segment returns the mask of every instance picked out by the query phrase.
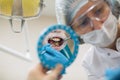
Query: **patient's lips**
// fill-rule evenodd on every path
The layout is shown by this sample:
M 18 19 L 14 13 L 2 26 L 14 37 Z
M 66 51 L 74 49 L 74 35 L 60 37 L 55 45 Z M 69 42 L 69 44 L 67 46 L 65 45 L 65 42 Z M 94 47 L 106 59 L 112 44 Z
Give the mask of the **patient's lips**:
M 66 39 L 67 39 L 66 33 L 62 30 L 57 30 L 50 32 L 45 38 L 43 42 L 43 44 L 48 44 L 48 43 L 52 45 L 50 46 L 59 51 L 63 49 L 65 48 L 63 47 L 65 47 L 67 43 Z
M 61 50 L 59 48 L 63 45 L 64 41 L 63 38 L 57 36 L 53 36 L 55 37 L 52 37 L 48 39 L 48 44 L 49 42 L 52 46 L 54 48 L 58 50 Z

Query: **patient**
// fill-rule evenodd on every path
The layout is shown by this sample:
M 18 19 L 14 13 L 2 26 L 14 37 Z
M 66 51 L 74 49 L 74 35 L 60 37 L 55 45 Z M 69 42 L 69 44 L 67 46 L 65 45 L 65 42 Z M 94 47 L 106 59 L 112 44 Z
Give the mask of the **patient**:
M 41 65 L 43 64 L 38 64 L 34 67 L 35 68 L 31 70 L 28 76 L 28 79 L 26 80 L 59 80 L 63 77 L 60 75 L 60 73 L 63 67 L 61 67 L 63 66 L 59 64 L 54 68 L 56 69 L 53 69 L 50 73 L 46 73 L 50 70 L 48 70 Z M 41 76 L 43 77 L 40 77 Z

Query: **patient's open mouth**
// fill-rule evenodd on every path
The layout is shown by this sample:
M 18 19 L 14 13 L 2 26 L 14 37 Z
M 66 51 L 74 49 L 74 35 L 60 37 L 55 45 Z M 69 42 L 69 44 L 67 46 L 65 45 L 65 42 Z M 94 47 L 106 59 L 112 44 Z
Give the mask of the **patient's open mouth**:
M 54 47 L 60 47 L 64 42 L 64 40 L 62 38 L 58 37 L 53 37 L 48 39 L 48 43 L 49 43 Z

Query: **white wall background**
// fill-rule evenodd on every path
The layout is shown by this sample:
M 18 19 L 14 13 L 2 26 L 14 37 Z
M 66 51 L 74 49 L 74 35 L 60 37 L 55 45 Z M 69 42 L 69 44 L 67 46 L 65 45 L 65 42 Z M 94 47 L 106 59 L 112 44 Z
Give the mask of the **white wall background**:
M 53 1 L 53 2 L 49 2 L 52 0 L 46 0 L 47 8 L 44 9 L 43 13 L 44 14 L 40 16 L 42 17 L 32 20 L 26 22 L 28 22 L 29 32 L 30 48 L 31 50 L 32 62 L 28 62 L 24 60 L 20 59 L 2 51 L 0 51 L 0 80 L 26 80 L 28 73 L 31 67 L 35 66 L 39 61 L 38 56 L 37 58 L 36 47 L 37 41 L 41 31 L 45 28 L 50 25 L 58 23 L 56 21 L 54 8 L 54 0 Z M 23 32 L 19 34 L 16 34 L 11 31 L 10 25 L 7 19 L 0 18 L 0 44 L 2 44 L 6 46 L 21 52 L 24 54 L 25 50 L 24 32 L 23 34 Z M 81 65 L 81 60 L 87 50 L 90 46 L 91 45 L 82 45 L 81 44 L 80 49 L 78 56 L 75 61 L 71 66 L 67 68 L 67 74 L 63 76 L 64 77 L 60 80 L 87 80 L 87 77 L 85 72 L 82 66 Z M 49 6 L 53 8 L 51 8 L 49 10 Z M 50 14 L 47 14 L 48 13 Z

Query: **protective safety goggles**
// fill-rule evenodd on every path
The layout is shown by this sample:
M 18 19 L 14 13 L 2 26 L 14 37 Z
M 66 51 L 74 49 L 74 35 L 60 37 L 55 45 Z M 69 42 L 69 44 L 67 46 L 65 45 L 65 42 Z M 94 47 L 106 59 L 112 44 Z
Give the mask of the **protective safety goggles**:
M 36 17 L 38 17 L 40 14 L 44 6 L 45 6 L 43 1 L 45 0 L 0 0 L 0 16 L 4 17 L 5 18 L 9 19 L 12 29 L 14 32 L 21 32 L 22 28 L 24 24 L 25 20 L 30 19 Z M 17 20 L 18 24 L 20 24 L 21 28 L 21 30 L 20 31 L 16 31 L 13 29 L 14 23 L 13 25 L 14 21 L 15 21 L 15 24 Z
M 71 25 L 73 29 L 77 30 L 75 29 L 79 30 L 78 29 L 81 31 L 85 32 L 89 29 L 93 28 L 94 24 L 93 21 L 95 20 L 99 22 L 104 22 L 107 18 L 110 12 L 110 10 L 107 15 L 106 11 L 107 13 L 108 9 L 104 8 L 104 2 L 106 1 L 102 0 L 93 1 L 96 3 L 90 7 L 83 13 L 77 18 L 73 21 Z M 90 13 L 91 13 L 89 17 L 88 14 Z

